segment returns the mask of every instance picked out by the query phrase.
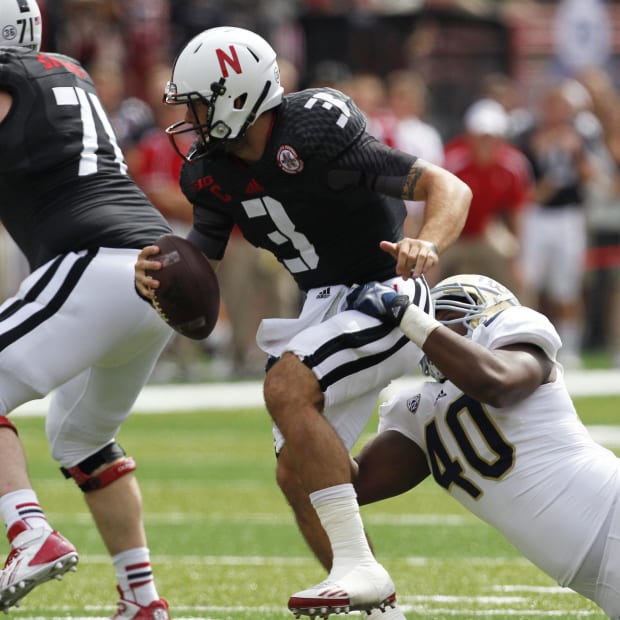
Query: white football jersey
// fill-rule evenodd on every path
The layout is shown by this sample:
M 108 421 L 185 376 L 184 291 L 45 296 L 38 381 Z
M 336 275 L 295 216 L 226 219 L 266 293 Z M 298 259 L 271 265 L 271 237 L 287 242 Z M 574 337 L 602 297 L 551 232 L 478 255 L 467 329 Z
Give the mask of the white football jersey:
M 620 460 L 610 451 L 594 442 L 578 417 L 564 383 L 561 367 L 557 366 L 556 382 L 543 385 L 527 398 L 516 405 L 500 409 L 483 404 L 467 396 L 449 381 L 423 383 L 418 391 L 402 393 L 380 407 L 380 430 L 398 430 L 423 448 L 435 480 L 466 508 L 496 528 L 531 561 L 563 585 L 570 584 L 609 513 L 619 491 Z M 473 331 L 473 340 L 491 349 L 517 343 L 529 342 L 540 346 L 553 361 L 561 341 L 547 318 L 531 309 L 518 306 L 506 309 Z

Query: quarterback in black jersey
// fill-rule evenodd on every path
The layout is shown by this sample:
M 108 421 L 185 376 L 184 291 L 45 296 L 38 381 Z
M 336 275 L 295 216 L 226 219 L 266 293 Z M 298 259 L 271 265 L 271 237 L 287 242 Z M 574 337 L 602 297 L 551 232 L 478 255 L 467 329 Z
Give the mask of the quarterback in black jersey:
M 274 423 L 275 448 L 278 455 L 277 478 L 312 549 L 330 572 L 327 581 L 289 597 L 291 612 L 311 616 L 391 607 L 384 618 L 404 618 L 395 605 L 394 584 L 385 569 L 376 561 L 366 541 L 351 478 L 348 452 L 364 429 L 382 389 L 421 358 L 421 351 L 398 331 L 358 311 L 346 311 L 346 298 L 354 285 L 378 279 L 404 294 L 427 312 L 432 312 L 428 288 L 422 274 L 438 261 L 438 252 L 456 239 L 464 223 L 471 198 L 470 189 L 449 172 L 383 145 L 365 132 L 365 118 L 350 98 L 333 89 L 311 89 L 283 96 L 275 52 L 263 38 L 245 29 L 224 27 L 205 30 L 189 42 L 177 57 L 165 94 L 165 103 L 186 105 L 185 119 L 167 129 L 172 139 L 184 132 L 194 132 L 197 139 L 188 153 L 179 152 L 186 159 L 181 176 L 182 189 L 194 206 L 194 223 L 188 237 L 216 264 L 222 257 L 235 224 L 251 244 L 270 250 L 292 275 L 307 298 L 298 319 L 266 319 L 261 322 L 256 342 L 271 357 L 264 386 L 265 402 Z M 418 239 L 401 238 L 405 212 L 403 199 L 426 200 L 426 215 Z M 136 286 L 147 297 L 159 283 L 144 270 L 157 268 L 157 246 L 144 247 L 136 266 Z
M 111 558 L 118 580 L 120 599 L 114 619 L 168 619 L 168 604 L 157 592 L 151 570 L 134 462 L 114 440 L 171 334 L 171 330 L 135 292 L 133 270 L 140 248 L 170 231 L 170 227 L 126 173 L 126 164 L 91 78 L 77 61 L 65 56 L 40 52 L 41 16 L 35 0 L 0 0 L 0 219 L 27 259 L 32 269 L 15 294 L 0 306 L 0 511 L 12 549 L 0 576 L 0 609 L 7 611 L 33 588 L 76 567 L 79 557 L 73 545 L 50 526 L 28 478 L 25 457 L 15 426 L 8 416 L 17 406 L 53 392 L 46 427 L 51 452 L 66 478 L 73 478 L 82 491 Z

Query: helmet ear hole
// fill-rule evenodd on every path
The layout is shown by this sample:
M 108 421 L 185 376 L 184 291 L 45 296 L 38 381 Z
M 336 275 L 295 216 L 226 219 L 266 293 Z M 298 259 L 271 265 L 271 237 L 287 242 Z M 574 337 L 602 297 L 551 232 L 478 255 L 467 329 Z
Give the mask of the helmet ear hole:
M 245 93 L 236 98 L 234 101 L 233 105 L 234 109 L 240 110 L 244 108 L 246 102 L 249 94 Z

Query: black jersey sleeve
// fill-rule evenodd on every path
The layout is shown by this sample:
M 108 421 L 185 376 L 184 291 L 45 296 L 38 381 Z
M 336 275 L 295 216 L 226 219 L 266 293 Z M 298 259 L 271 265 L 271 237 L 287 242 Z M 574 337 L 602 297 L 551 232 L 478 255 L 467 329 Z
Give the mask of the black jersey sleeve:
M 228 237 L 221 239 L 220 238 L 218 243 L 213 237 L 210 229 L 208 237 L 201 229 L 202 225 L 195 222 L 194 225 L 187 236 L 187 239 L 197 247 L 210 259 L 220 261 L 223 257 L 225 248 L 226 248 Z
M 210 177 L 201 177 L 198 171 L 199 166 L 185 164 L 181 169 L 180 184 L 182 190 L 193 206 L 193 226 L 188 236 L 189 240 L 201 249 L 208 258 L 215 260 L 222 260 L 231 233 L 234 226 L 234 220 L 229 210 L 222 208 L 222 203 L 216 199 L 208 192 L 200 192 L 196 187 Z
M 225 251 L 233 226 L 233 222 L 228 222 L 222 217 L 218 217 L 217 212 L 211 210 L 196 208 L 194 214 L 194 219 L 193 226 L 187 238 L 198 247 L 209 259 L 220 260 L 223 258 Z
M 417 161 L 417 157 L 386 145 L 364 131 L 361 137 L 334 161 L 328 174 L 328 183 L 332 190 L 341 191 L 353 187 L 363 187 L 395 197 L 401 197 L 403 186 L 413 164 Z

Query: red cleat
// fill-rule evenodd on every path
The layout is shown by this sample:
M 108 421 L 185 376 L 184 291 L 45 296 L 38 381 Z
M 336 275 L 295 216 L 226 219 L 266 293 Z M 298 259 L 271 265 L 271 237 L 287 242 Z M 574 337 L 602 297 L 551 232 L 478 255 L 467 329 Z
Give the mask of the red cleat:
M 168 602 L 164 599 L 160 599 L 152 602 L 147 606 L 142 606 L 134 602 L 131 602 L 121 598 L 118 602 L 117 607 L 117 611 L 111 620 L 170 620 L 168 609 Z
M 12 540 L 11 549 L 0 575 L 0 610 L 6 611 L 13 606 L 18 606 L 19 601 L 35 587 L 53 578 L 60 580 L 63 574 L 77 569 L 78 557 L 76 549 L 70 542 L 57 532 L 42 527 L 22 531 Z
M 374 609 L 384 610 L 388 606 L 392 607 L 396 603 L 396 598 L 394 585 L 389 575 L 379 563 L 371 565 L 359 566 L 340 578 L 333 581 L 329 579 L 306 590 L 298 592 L 290 597 L 288 604 L 289 609 L 297 618 L 302 615 L 313 617 L 327 618 L 332 614 L 348 613 L 355 610 L 370 612 Z

